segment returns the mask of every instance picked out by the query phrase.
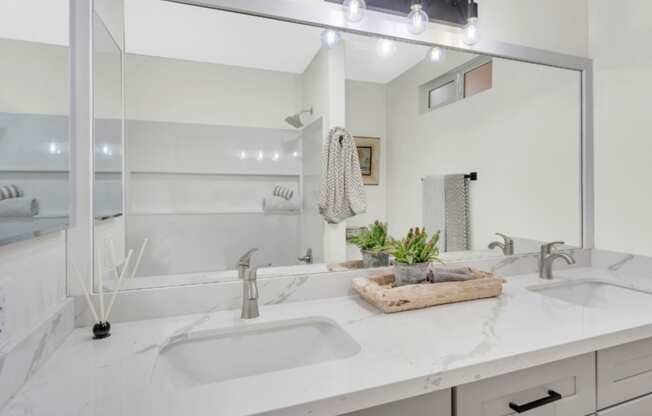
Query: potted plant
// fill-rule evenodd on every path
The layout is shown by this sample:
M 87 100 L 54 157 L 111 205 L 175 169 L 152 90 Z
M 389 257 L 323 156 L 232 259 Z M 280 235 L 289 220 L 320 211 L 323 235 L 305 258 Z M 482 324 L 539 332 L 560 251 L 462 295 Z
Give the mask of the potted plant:
M 363 259 L 363 268 L 369 268 L 389 266 L 389 256 L 386 251 L 390 248 L 391 238 L 388 234 L 387 229 L 387 224 L 376 221 L 367 228 L 364 229 L 357 235 L 350 238 L 350 242 L 360 248 Z
M 410 229 L 406 237 L 402 240 L 393 242 L 389 254 L 393 255 L 395 259 L 395 280 L 396 286 L 419 283 L 426 279 L 428 267 L 431 262 L 436 261 L 440 262 L 439 257 L 439 250 L 437 246 L 440 234 L 438 230 L 429 240 L 425 228 L 419 229 L 418 227 L 414 229 Z

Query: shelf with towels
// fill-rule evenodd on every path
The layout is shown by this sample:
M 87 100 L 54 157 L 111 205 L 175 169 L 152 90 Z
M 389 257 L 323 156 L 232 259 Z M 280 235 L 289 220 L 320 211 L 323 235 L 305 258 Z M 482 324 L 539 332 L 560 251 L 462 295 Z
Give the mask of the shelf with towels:
M 266 173 L 262 172 L 260 173 L 256 172 L 252 173 L 248 172 L 228 172 L 206 171 L 179 171 L 169 170 L 165 171 L 161 170 L 132 170 L 128 172 L 133 175 L 183 175 L 194 176 L 192 175 L 201 176 L 216 176 L 239 177 L 256 177 L 291 178 L 300 178 L 300 173 Z
M 298 215 L 302 213 L 300 211 L 272 212 L 267 213 L 260 209 L 221 210 L 179 210 L 173 209 L 171 210 L 137 210 L 129 212 L 127 215 L 134 216 L 165 215 L 238 215 L 242 214 L 251 215 Z

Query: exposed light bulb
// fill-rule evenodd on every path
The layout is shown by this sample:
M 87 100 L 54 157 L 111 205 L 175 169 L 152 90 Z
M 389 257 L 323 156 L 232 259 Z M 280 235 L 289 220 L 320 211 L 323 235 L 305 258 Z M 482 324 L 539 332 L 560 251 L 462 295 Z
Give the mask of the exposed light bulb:
M 394 41 L 387 39 L 379 39 L 377 42 L 376 48 L 378 55 L 382 58 L 388 58 L 394 55 L 396 51 L 396 45 Z
M 434 47 L 430 50 L 429 50 L 426 56 L 426 60 L 430 62 L 437 63 L 443 61 L 445 57 L 445 51 L 443 48 L 439 47 Z
M 296 158 L 299 156 L 299 152 L 298 151 L 294 151 L 292 154 L 293 157 Z
M 464 43 L 468 45 L 472 45 L 476 44 L 479 40 L 478 19 L 479 14 L 478 9 L 478 4 L 474 0 L 470 0 L 467 10 L 467 23 L 463 29 L 464 33 L 463 39 Z
M 49 146 L 48 150 L 50 154 L 57 154 L 58 150 L 58 147 L 56 143 L 53 142 L 49 144 Z
M 241 151 L 239 154 L 240 161 L 241 160 L 245 160 L 247 158 L 247 154 L 246 151 Z
M 258 151 L 257 158 L 258 161 L 262 161 L 264 157 L 263 151 L 261 150 L 262 151 Z
M 364 0 L 345 0 L 342 4 L 346 20 L 353 23 L 358 22 L 363 19 L 366 7 L 366 4 Z
M 340 33 L 330 29 L 328 29 L 323 31 L 321 35 L 322 45 L 328 48 L 333 48 L 341 42 L 342 38 Z
M 424 11 L 421 3 L 418 1 L 413 3 L 411 7 L 411 11 L 408 16 L 409 23 L 408 28 L 409 32 L 413 34 L 418 35 L 422 33 L 426 30 L 429 18 L 425 11 Z
M 274 152 L 272 159 L 274 161 L 278 161 L 280 157 L 280 154 L 278 152 Z
M 469 19 L 469 22 L 465 26 L 463 30 L 464 31 L 464 35 L 463 39 L 464 43 L 468 45 L 472 45 L 476 44 L 479 40 L 479 32 L 477 24 L 477 19 Z

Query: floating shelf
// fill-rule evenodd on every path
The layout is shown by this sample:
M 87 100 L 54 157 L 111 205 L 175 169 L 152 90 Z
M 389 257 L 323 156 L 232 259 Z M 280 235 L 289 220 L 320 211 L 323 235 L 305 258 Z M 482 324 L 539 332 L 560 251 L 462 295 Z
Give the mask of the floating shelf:
M 250 177 L 278 177 L 297 178 L 301 176 L 299 173 L 294 174 L 288 173 L 289 174 L 281 173 L 254 173 L 222 172 L 196 171 L 168 171 L 142 170 L 131 170 L 129 173 L 133 175 L 184 175 L 209 176 Z

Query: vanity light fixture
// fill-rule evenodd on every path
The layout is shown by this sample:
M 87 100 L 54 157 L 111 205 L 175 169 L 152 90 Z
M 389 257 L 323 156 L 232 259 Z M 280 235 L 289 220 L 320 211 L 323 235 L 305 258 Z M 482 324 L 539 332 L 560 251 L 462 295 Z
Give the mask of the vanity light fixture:
M 464 27 L 463 31 L 464 35 L 463 39 L 465 44 L 469 45 L 473 45 L 477 43 L 479 39 L 479 33 L 477 24 L 478 22 L 478 4 L 474 0 L 470 0 L 467 9 L 467 23 Z
M 247 154 L 246 151 L 241 151 L 239 154 L 240 161 L 241 160 L 245 160 L 247 158 Z
M 259 161 L 262 161 L 264 157 L 264 154 L 262 150 L 258 151 L 256 159 Z
M 280 156 L 278 152 L 274 152 L 273 157 L 272 155 L 272 160 L 274 161 L 278 161 L 280 157 Z
M 322 31 L 321 37 L 322 45 L 327 48 L 333 48 L 337 46 L 341 42 L 342 38 L 341 34 L 339 32 L 329 29 Z
M 426 56 L 426 60 L 429 62 L 436 63 L 443 61 L 445 58 L 445 49 L 437 46 L 429 50 Z
M 341 4 L 345 20 L 352 23 L 358 22 L 363 19 L 367 8 L 378 12 L 396 15 L 407 16 L 407 29 L 411 34 L 418 35 L 424 33 L 430 21 L 462 28 L 460 34 L 464 43 L 468 45 L 473 45 L 479 41 L 478 19 L 479 15 L 477 0 L 411 0 L 408 4 L 408 0 L 324 0 L 324 1 Z M 407 11 L 407 4 L 411 5 Z
M 348 22 L 355 23 L 360 21 L 363 19 L 366 7 L 365 0 L 344 0 L 342 4 L 345 18 Z
M 392 57 L 395 53 L 397 48 L 395 42 L 389 39 L 380 39 L 377 41 L 376 48 L 377 54 L 382 58 L 388 58 Z
M 429 19 L 427 13 L 423 10 L 423 6 L 421 0 L 412 0 L 411 11 L 408 16 L 408 31 L 413 34 L 418 35 L 422 33 L 426 30 Z

